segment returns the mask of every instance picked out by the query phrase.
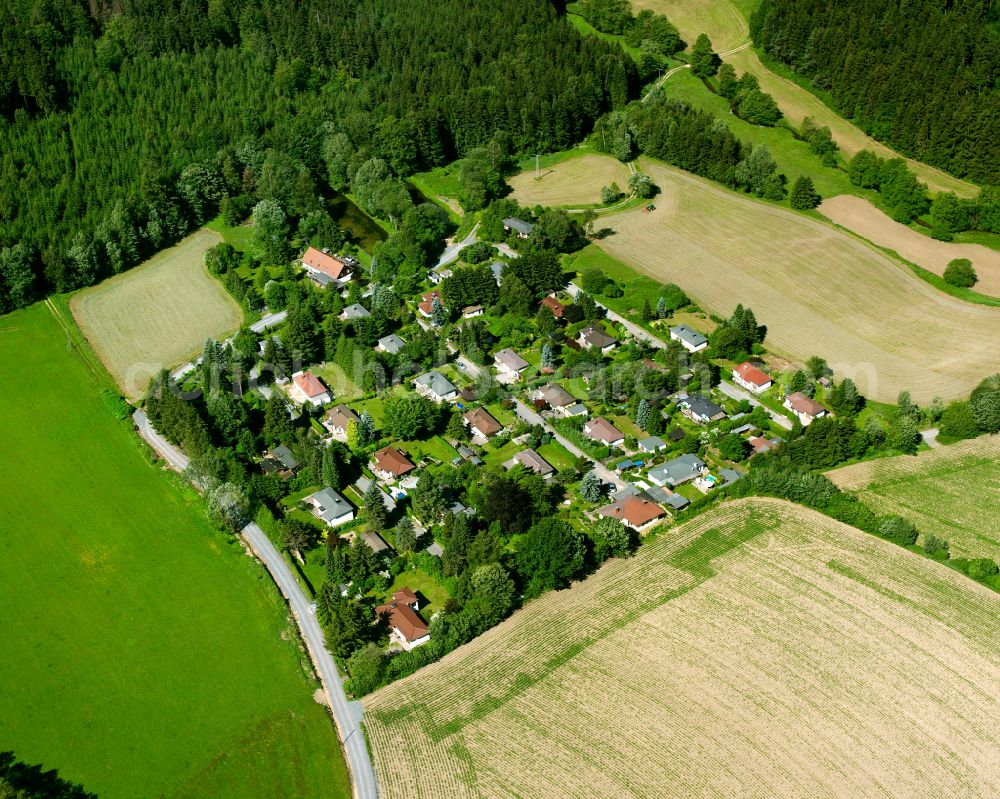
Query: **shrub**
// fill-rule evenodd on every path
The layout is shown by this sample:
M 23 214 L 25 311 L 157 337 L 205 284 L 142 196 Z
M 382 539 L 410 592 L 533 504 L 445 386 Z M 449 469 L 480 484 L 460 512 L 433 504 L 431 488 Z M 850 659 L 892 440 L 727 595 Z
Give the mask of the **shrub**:
M 978 580 L 982 580 L 990 576 L 997 574 L 999 570 L 997 564 L 992 560 L 987 558 L 969 559 L 966 568 L 966 572 L 969 577 Z
M 968 259 L 960 258 L 951 261 L 946 268 L 943 276 L 945 281 L 950 285 L 958 287 L 967 288 L 974 286 L 978 279 L 975 271 L 971 263 Z
M 917 530 L 911 522 L 897 515 L 888 515 L 880 519 L 877 532 L 881 536 L 901 546 L 906 546 L 914 544 L 917 538 Z
M 979 425 L 970 405 L 967 401 L 954 401 L 946 407 L 939 421 L 939 429 L 941 434 L 958 439 L 973 438 L 980 434 Z

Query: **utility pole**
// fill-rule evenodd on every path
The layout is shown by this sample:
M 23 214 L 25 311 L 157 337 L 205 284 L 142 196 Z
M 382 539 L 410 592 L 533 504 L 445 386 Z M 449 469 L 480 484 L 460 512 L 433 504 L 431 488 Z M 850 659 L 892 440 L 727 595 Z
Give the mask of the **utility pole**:
M 537 152 L 535 156 L 536 164 L 536 180 L 540 179 L 540 167 L 539 156 Z

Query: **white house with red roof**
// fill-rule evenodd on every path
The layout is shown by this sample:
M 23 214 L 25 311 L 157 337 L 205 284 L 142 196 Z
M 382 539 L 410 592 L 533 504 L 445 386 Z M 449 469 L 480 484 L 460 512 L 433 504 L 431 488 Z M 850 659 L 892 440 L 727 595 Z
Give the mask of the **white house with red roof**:
M 791 411 L 796 415 L 803 426 L 807 426 L 812 423 L 815 419 L 828 415 L 828 410 L 820 403 L 800 392 L 794 392 L 784 400 L 783 407 Z
M 770 376 L 748 361 L 738 365 L 734 368 L 732 373 L 734 382 L 740 386 L 754 393 L 761 393 L 772 387 L 773 382 Z
M 292 380 L 288 388 L 288 393 L 291 399 L 301 404 L 309 404 L 319 407 L 332 401 L 332 394 L 322 381 L 322 380 L 308 371 L 300 371 L 292 374 Z
M 321 251 L 313 247 L 309 247 L 303 255 L 301 262 L 304 268 L 311 273 L 324 275 L 334 281 L 342 283 L 350 281 L 352 277 L 352 268 L 345 258 L 337 257 Z
M 433 311 L 433 303 L 435 299 L 442 303 L 440 292 L 433 290 L 422 295 L 421 300 L 417 307 L 419 313 L 426 318 L 431 318 Z

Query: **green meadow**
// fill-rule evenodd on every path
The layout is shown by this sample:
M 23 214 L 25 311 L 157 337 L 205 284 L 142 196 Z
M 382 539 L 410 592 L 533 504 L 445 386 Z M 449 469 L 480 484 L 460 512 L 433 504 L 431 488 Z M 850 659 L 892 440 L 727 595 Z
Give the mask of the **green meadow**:
M 59 321 L 43 303 L 0 319 L 0 379 L 6 390 L 0 409 L 5 455 L 0 470 L 0 748 L 13 751 L 19 760 L 43 764 L 107 799 L 147 797 L 349 797 L 349 779 L 328 711 L 312 699 L 316 685 L 277 591 L 263 569 L 208 523 L 195 492 L 151 463 L 128 423 L 116 420 L 102 401 L 100 390 L 113 384 L 84 347 L 71 321 Z

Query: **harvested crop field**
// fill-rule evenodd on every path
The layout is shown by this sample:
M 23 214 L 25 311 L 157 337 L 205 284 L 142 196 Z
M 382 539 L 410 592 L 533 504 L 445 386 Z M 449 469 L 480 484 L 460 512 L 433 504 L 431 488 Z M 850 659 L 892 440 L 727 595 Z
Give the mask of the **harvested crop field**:
M 242 321 L 242 312 L 220 283 L 209 275 L 204 265 L 205 251 L 222 240 L 217 233 L 203 228 L 171 248 L 161 252 L 142 265 L 77 294 L 71 301 L 71 308 L 78 325 L 125 394 L 132 399 L 140 398 L 151 378 L 160 369 L 178 364 L 202 348 L 206 338 L 220 338 L 236 330 Z
M 366 720 L 383 797 L 662 797 L 992 796 L 1000 782 L 1000 701 L 995 690 L 1000 670 L 995 641 L 1000 632 L 1000 597 L 951 570 L 803 508 L 773 499 L 731 502 L 644 545 L 634 559 L 613 562 L 573 589 L 544 596 L 499 626 L 435 664 L 365 699 Z
M 749 33 L 747 20 L 734 5 L 723 0 L 632 0 L 633 9 L 636 13 L 645 9 L 666 15 L 675 26 L 690 49 L 699 34 L 707 33 L 711 40 L 715 51 L 720 52 L 739 46 L 749 40 Z
M 600 205 L 601 188 L 616 181 L 622 191 L 626 193 L 629 168 L 613 157 L 597 154 L 587 154 L 581 156 L 568 158 L 541 170 L 541 178 L 536 181 L 534 169 L 525 170 L 507 180 L 513 189 L 512 197 L 523 205 L 566 206 L 579 206 Z
M 951 554 L 955 557 L 988 557 L 1000 561 L 1000 532 L 996 524 L 996 510 L 1000 503 L 1000 436 L 993 435 L 961 442 L 920 453 L 916 456 L 902 456 L 859 463 L 828 472 L 828 476 L 841 488 L 858 492 L 863 501 L 879 513 L 896 513 L 912 521 L 922 533 L 932 533 L 951 542 Z
M 852 377 L 865 395 L 880 401 L 894 401 L 900 390 L 910 390 L 919 403 L 938 395 L 950 399 L 964 396 L 1000 363 L 1000 309 L 962 302 L 921 281 L 904 265 L 827 224 L 730 191 L 692 175 L 648 159 L 641 159 L 641 169 L 651 175 L 662 192 L 655 200 L 656 208 L 651 214 L 638 209 L 602 217 L 602 224 L 616 232 L 596 243 L 608 253 L 660 281 L 677 283 L 705 309 L 727 317 L 738 302 L 751 307 L 762 324 L 768 325 L 767 347 L 800 362 L 815 354 L 827 359 L 838 375 Z
M 981 245 L 938 241 L 895 221 L 867 200 L 852 195 L 841 195 L 824 200 L 817 210 L 832 221 L 882 247 L 892 249 L 902 257 L 938 275 L 943 275 L 945 268 L 952 259 L 968 258 L 979 276 L 974 291 L 996 297 L 1000 295 L 1000 252 Z

